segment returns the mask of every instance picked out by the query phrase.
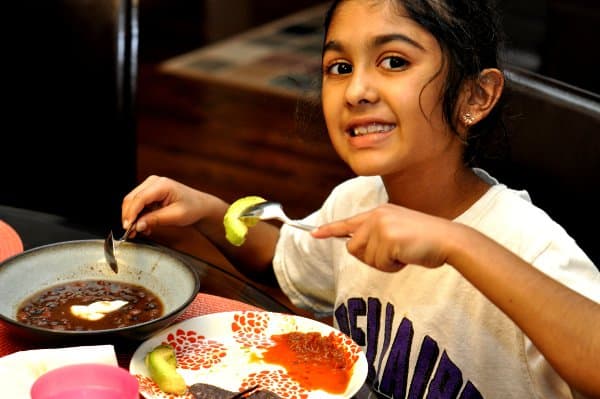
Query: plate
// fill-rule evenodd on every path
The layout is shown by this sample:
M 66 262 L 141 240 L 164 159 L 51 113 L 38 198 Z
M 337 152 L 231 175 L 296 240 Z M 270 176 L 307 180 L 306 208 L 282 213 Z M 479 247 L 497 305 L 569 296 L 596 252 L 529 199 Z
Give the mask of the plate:
M 205 383 L 236 392 L 242 387 L 258 385 L 288 399 L 339 399 L 352 397 L 364 384 L 367 374 L 367 361 L 360 347 L 340 331 L 321 322 L 300 316 L 262 311 L 232 311 L 205 315 L 189 319 L 173 325 L 160 332 L 140 345 L 134 353 L 129 367 L 130 373 L 136 376 L 140 384 L 140 394 L 147 399 L 169 399 L 178 398 L 193 399 L 192 395 L 173 395 L 162 392 L 150 377 L 144 362 L 145 355 L 160 344 L 170 344 L 175 348 L 178 364 L 178 370 L 189 386 L 195 383 Z M 318 332 L 324 335 L 334 334 L 345 351 L 355 361 L 346 391 L 339 395 L 319 390 L 315 391 L 307 391 L 287 375 L 286 371 L 282 366 L 266 363 L 259 360 L 263 351 L 275 343 L 270 337 L 275 334 L 282 334 L 296 332 Z

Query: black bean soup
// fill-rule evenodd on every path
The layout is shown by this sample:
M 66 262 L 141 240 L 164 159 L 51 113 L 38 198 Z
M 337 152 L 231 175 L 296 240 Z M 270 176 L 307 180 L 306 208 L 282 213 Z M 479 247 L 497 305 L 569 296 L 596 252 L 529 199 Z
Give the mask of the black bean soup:
M 53 286 L 33 295 L 20 305 L 17 312 L 17 319 L 21 322 L 38 327 L 56 330 L 71 330 L 75 331 L 100 330 L 120 328 L 156 319 L 162 315 L 164 307 L 161 301 L 156 295 L 145 288 L 137 285 L 117 281 L 101 280 L 90 280 L 88 281 L 74 281 Z M 115 299 L 129 302 L 117 310 L 109 312 L 99 320 L 88 320 L 74 315 L 71 311 L 71 305 L 88 305 L 97 301 L 114 301 Z

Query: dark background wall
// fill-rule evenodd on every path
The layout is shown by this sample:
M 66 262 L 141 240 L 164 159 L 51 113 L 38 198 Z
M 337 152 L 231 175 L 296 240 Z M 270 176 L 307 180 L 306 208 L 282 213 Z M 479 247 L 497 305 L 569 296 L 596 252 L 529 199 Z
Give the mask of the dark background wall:
M 160 75 L 139 84 L 136 101 L 141 105 L 162 101 L 156 108 L 146 108 L 136 138 L 133 126 L 123 124 L 112 102 L 117 95 L 114 91 L 114 31 L 110 24 L 116 21 L 110 7 L 120 2 L 85 0 L 30 0 L 7 3 L 5 22 L 2 26 L 3 50 L 6 61 L 2 64 L 3 92 L 8 104 L 3 113 L 5 125 L 0 146 L 0 203 L 35 208 L 72 216 L 86 223 L 96 223 L 103 232 L 110 223 L 118 224 L 121 197 L 136 184 L 136 151 L 148 133 L 147 117 L 162 112 L 165 117 L 176 118 L 181 112 L 164 112 L 164 107 L 191 105 L 176 103 L 182 99 L 174 95 L 172 105 L 161 90 L 154 94 L 148 88 L 148 83 L 161 85 Z M 590 91 L 600 93 L 598 40 L 600 36 L 600 2 L 596 0 L 501 0 L 505 25 L 510 38 L 508 58 L 518 65 Z M 318 0 L 139 0 L 139 51 L 140 71 L 150 71 L 157 63 L 322 2 Z M 98 44 L 88 40 L 89 36 L 102 38 Z M 92 5 L 111 12 L 96 13 Z M 178 128 L 182 120 L 170 120 Z M 237 92 L 227 99 L 239 96 Z
M 600 93 L 600 53 L 597 49 L 597 42 L 600 38 L 600 2 L 596 0 L 499 0 L 504 17 L 504 26 L 509 37 L 507 58 L 511 63 L 596 93 Z M 324 2 L 317 0 L 297 0 L 293 1 L 269 0 L 141 0 L 140 5 L 140 55 L 142 63 L 157 62 L 189 51 L 214 41 L 219 40 L 294 12 Z

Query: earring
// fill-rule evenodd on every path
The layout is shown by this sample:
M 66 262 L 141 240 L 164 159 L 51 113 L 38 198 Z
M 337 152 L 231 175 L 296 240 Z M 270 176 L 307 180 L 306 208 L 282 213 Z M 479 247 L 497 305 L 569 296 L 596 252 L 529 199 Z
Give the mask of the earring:
M 465 125 L 469 126 L 474 123 L 475 119 L 475 118 L 470 112 L 466 112 L 463 116 L 463 120 L 465 124 Z

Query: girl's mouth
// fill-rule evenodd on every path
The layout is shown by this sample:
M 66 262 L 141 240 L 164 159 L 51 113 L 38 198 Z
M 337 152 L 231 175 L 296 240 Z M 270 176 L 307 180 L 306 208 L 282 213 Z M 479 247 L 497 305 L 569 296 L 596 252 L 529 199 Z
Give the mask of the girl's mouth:
M 371 124 L 353 126 L 348 130 L 348 134 L 352 137 L 362 136 L 370 134 L 386 133 L 394 129 L 397 126 L 394 124 L 370 123 Z

